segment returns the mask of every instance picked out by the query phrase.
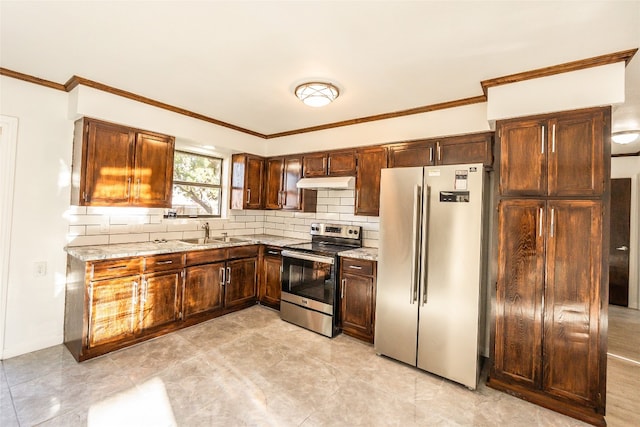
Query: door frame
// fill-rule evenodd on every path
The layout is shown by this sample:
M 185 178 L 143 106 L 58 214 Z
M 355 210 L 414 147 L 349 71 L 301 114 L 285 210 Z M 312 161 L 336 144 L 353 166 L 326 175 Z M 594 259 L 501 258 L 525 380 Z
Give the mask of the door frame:
M 4 357 L 5 337 L 9 272 L 9 268 L 13 205 L 18 127 L 18 118 L 0 115 L 0 172 L 0 207 L 0 314 L 0 357 L 1 361 Z
M 629 254 L 629 304 L 627 308 L 640 309 L 640 228 L 637 224 L 640 220 L 640 158 L 633 156 L 628 159 L 635 159 L 638 163 L 638 166 L 627 167 L 626 165 L 614 166 L 613 163 L 617 159 L 627 159 L 624 157 L 612 158 L 611 179 L 623 178 L 631 178 L 631 206 Z

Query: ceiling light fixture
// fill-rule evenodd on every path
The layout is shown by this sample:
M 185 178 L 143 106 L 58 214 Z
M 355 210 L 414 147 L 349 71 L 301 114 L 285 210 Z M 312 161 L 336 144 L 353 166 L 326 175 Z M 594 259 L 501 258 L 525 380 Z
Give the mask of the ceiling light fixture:
M 321 107 L 329 104 L 337 98 L 339 94 L 338 88 L 330 83 L 316 82 L 307 82 L 309 83 L 304 83 L 296 87 L 295 91 L 295 95 L 305 104 L 312 107 Z
M 628 130 L 624 131 L 618 131 L 612 133 L 612 142 L 619 144 L 628 144 L 633 142 L 639 138 L 640 134 L 640 130 Z

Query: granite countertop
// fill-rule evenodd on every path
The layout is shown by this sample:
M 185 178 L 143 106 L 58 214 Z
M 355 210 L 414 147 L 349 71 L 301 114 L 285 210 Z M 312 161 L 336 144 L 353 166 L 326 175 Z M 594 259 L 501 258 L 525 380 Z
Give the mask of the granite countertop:
M 378 254 L 378 248 L 368 247 L 361 247 L 363 248 L 353 249 L 338 253 L 342 257 L 347 257 L 375 261 L 377 262 Z
M 183 252 L 195 250 L 224 248 L 256 244 L 262 244 L 274 246 L 282 246 L 306 242 L 306 240 L 264 234 L 233 237 L 244 240 L 242 242 L 221 242 L 217 241 L 200 244 L 188 243 L 178 240 L 173 240 L 158 242 L 143 242 L 87 246 L 69 247 L 65 247 L 66 252 L 70 255 L 82 261 L 91 261 L 130 257 L 162 254 L 166 253 Z

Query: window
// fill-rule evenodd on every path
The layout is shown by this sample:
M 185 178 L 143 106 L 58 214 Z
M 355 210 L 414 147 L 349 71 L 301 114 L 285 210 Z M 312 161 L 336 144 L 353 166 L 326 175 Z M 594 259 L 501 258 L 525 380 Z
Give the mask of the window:
M 172 205 L 178 216 L 206 216 L 221 217 L 222 185 L 221 181 L 222 173 L 222 159 L 198 154 L 176 151 L 174 157 L 173 192 Z

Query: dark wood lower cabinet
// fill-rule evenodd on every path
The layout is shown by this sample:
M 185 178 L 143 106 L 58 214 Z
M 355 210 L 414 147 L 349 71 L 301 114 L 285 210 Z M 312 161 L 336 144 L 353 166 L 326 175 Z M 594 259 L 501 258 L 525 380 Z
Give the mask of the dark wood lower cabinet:
M 240 259 L 227 262 L 224 304 L 225 308 L 230 308 L 238 306 L 242 306 L 256 301 L 257 291 L 257 258 L 248 258 L 246 259 Z
M 274 308 L 279 310 L 281 298 L 281 282 L 282 264 L 281 249 L 274 247 L 265 247 L 264 252 L 258 298 L 261 304 Z
M 65 313 L 64 342 L 76 360 L 83 361 L 224 314 L 250 306 L 257 302 L 258 252 L 260 246 L 253 245 L 164 255 L 84 262 L 69 255 L 68 262 Z
M 340 320 L 343 333 L 373 343 L 374 337 L 374 329 L 376 270 L 375 263 L 371 261 L 349 258 L 343 258 L 341 263 L 340 300 Z
M 180 290 L 182 284 L 183 270 L 178 270 L 147 275 L 143 276 L 141 289 L 140 300 L 141 330 L 144 331 L 159 327 L 179 320 L 180 312 L 179 304 Z
M 192 266 L 185 268 L 185 277 L 183 295 L 183 317 L 187 319 L 200 314 L 211 312 L 221 311 L 223 307 L 224 275 L 225 262 L 218 262 L 202 265 Z
M 140 281 L 138 276 L 130 276 L 128 277 L 116 278 L 90 282 L 88 291 L 89 299 L 88 335 L 86 344 L 89 348 L 131 338 L 137 331 L 137 307 Z
M 488 383 L 492 387 L 509 392 L 530 401 L 596 425 L 604 425 L 606 378 L 606 351 L 603 346 L 606 341 L 606 329 L 602 330 L 603 310 L 601 306 L 603 285 L 603 203 L 597 200 L 503 199 L 499 206 L 498 281 L 496 295 L 494 342 L 492 353 L 493 362 Z

